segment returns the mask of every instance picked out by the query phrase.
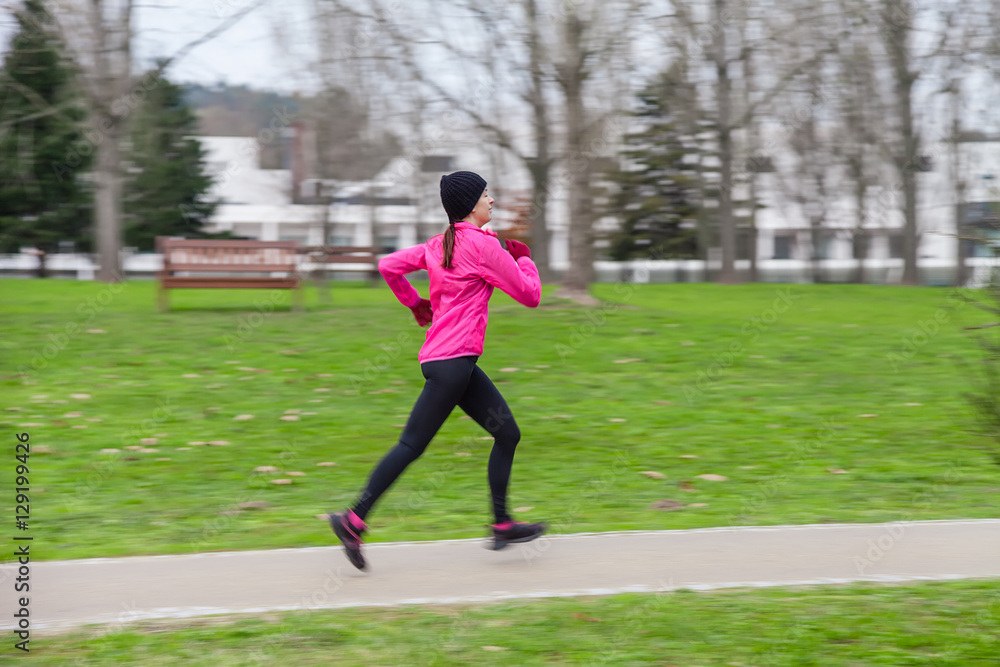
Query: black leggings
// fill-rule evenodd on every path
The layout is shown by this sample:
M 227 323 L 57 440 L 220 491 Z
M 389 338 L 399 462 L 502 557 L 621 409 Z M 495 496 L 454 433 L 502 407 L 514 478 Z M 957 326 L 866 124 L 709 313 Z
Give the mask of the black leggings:
M 390 487 L 409 465 L 422 454 L 456 405 L 495 437 L 488 465 L 488 479 L 492 497 L 493 510 L 497 524 L 510 519 L 506 507 L 507 490 L 516 446 L 520 439 L 520 432 L 505 400 L 489 378 L 476 364 L 477 357 L 470 356 L 424 363 L 420 366 L 426 382 L 398 442 L 373 470 L 367 485 L 353 510 L 363 520 L 379 497 Z

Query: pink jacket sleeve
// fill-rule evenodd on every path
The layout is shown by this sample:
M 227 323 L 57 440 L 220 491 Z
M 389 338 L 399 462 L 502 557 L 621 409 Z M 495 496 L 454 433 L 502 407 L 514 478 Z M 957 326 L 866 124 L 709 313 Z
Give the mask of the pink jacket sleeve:
M 420 303 L 421 297 L 417 291 L 403 275 L 426 268 L 425 249 L 425 244 L 420 244 L 391 253 L 380 260 L 378 264 L 379 271 L 392 291 L 400 302 L 408 308 L 412 308 Z
M 484 245 L 480 261 L 481 275 L 488 283 L 500 289 L 520 303 L 531 308 L 539 306 L 541 291 L 541 283 L 537 268 L 529 257 L 522 257 L 516 261 L 498 241 L 494 240 Z

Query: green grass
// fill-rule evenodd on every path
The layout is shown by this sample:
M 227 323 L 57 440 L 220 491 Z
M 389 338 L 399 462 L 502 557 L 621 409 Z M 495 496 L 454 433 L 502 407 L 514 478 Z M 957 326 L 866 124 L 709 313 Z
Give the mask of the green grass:
M 958 324 L 976 315 L 943 309 L 948 293 L 940 289 L 849 286 L 607 285 L 593 289 L 608 305 L 591 310 L 546 296 L 539 310 L 522 308 L 500 293 L 495 298 L 482 366 L 503 391 L 522 430 L 511 487 L 511 505 L 525 518 L 550 520 L 555 532 L 764 524 L 996 517 L 1000 508 L 998 471 L 982 441 L 971 434 L 972 416 L 963 396 L 970 382 L 958 360 L 977 356 Z M 331 305 L 290 313 L 287 292 L 200 290 L 174 292 L 172 313 L 156 313 L 154 284 L 140 281 L 117 287 L 82 282 L 2 280 L 3 324 L 0 342 L 0 422 L 12 452 L 15 432 L 30 432 L 30 526 L 38 559 L 326 545 L 333 541 L 327 525 L 315 516 L 351 502 L 374 465 L 395 440 L 423 383 L 415 357 L 424 334 L 387 289 L 337 283 Z M 458 412 L 371 515 L 371 541 L 482 536 L 488 519 L 485 434 Z M 685 504 L 680 511 L 651 511 L 650 504 L 667 497 Z M 288 470 L 307 473 L 285 487 L 269 483 Z M 231 513 L 244 501 L 265 501 L 266 509 Z M 156 436 L 155 453 L 125 450 Z M 929 336 L 919 327 L 937 316 L 939 325 Z M 9 489 L 14 463 L 9 455 L 3 488 Z M 253 473 L 256 466 L 276 466 L 281 474 Z M 188 446 L 189 441 L 218 441 L 229 446 Z M 281 421 L 288 410 L 300 410 L 300 421 Z M 13 494 L 4 491 L 5 505 L 13 515 Z M 707 481 L 701 474 L 723 475 L 728 481 Z
M 548 665 L 571 664 L 720 666 L 841 665 L 923 665 L 967 667 L 995 664 L 1000 651 L 1000 582 L 951 582 L 902 587 L 851 586 L 800 590 L 781 589 L 703 593 L 683 591 L 658 595 L 624 595 L 593 599 L 546 600 L 471 607 L 435 607 L 301 612 L 254 619 L 205 619 L 192 623 L 146 623 L 97 635 L 85 631 L 57 638 L 34 634 L 27 664 L 228 665 L 290 664 L 303 665 Z

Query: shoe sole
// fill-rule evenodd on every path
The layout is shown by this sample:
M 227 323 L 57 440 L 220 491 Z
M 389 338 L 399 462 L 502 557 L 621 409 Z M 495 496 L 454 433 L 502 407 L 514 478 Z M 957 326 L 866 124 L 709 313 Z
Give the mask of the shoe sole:
M 356 539 L 347 532 L 343 527 L 339 519 L 341 515 L 330 514 L 329 521 L 333 531 L 344 547 L 348 559 L 358 570 L 366 570 L 366 563 L 362 554 L 360 548 L 354 549 L 348 546 L 348 540 L 353 541 Z
M 545 527 L 538 533 L 530 536 L 508 540 L 499 541 L 494 538 L 494 542 L 489 547 L 490 549 L 495 551 L 503 549 L 512 544 L 524 543 L 532 541 L 544 535 L 547 531 L 547 527 Z

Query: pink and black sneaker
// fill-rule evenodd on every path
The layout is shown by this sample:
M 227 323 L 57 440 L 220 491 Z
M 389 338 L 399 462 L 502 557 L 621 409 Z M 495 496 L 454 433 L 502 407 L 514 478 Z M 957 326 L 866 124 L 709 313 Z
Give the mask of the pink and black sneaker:
M 329 521 L 334 532 L 343 544 L 348 558 L 355 567 L 363 571 L 366 567 L 366 563 L 361 551 L 362 540 L 361 535 L 366 529 L 365 522 L 350 509 L 342 513 L 329 515 Z
M 511 544 L 528 542 L 538 538 L 546 532 L 547 526 L 543 523 L 536 523 L 516 522 L 510 520 L 491 526 L 493 530 L 493 542 L 487 546 L 493 550 L 500 550 Z

